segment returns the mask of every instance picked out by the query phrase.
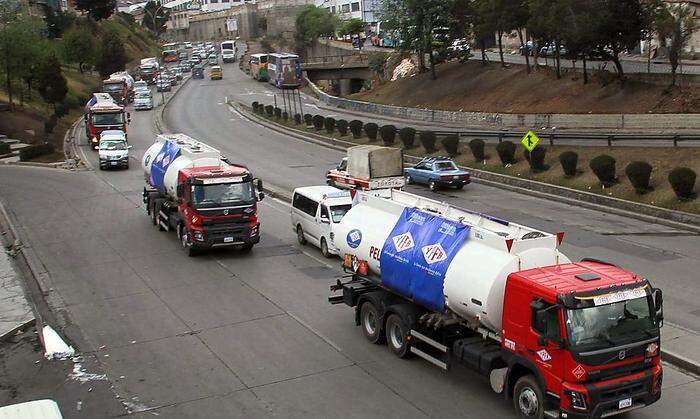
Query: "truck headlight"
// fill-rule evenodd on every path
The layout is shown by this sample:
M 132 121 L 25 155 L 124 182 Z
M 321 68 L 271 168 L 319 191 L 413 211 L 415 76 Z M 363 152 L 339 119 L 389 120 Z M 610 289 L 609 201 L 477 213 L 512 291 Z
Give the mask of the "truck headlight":
M 567 391 L 573 408 L 579 410 L 587 410 L 587 406 L 586 399 L 585 395 L 579 392 L 571 390 Z
M 646 347 L 646 349 L 645 353 L 647 357 L 653 357 L 659 354 L 659 346 L 657 343 L 653 342 Z
M 259 226 L 258 224 L 251 229 L 251 231 L 250 235 L 252 236 L 256 236 L 258 234 Z
M 194 239 L 197 241 L 204 241 L 204 236 L 203 232 L 199 231 L 194 231 Z
M 92 137 L 91 142 L 95 144 L 99 143 L 98 142 L 98 138 L 96 137 Z

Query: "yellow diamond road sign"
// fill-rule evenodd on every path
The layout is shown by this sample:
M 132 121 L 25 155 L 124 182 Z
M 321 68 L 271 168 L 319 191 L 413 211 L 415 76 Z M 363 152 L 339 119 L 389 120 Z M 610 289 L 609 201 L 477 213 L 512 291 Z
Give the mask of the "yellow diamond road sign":
M 521 144 L 530 152 L 536 147 L 540 140 L 536 134 L 532 131 L 530 129 L 524 136 L 521 140 Z

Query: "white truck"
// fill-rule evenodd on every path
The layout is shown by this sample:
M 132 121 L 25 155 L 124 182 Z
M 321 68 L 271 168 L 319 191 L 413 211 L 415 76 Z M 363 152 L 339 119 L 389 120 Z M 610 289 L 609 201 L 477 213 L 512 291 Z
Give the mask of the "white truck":
M 158 77 L 160 70 L 160 65 L 156 57 L 151 57 L 142 59 L 140 63 L 139 72 L 140 79 L 146 81 L 150 85 L 155 84 L 155 82 Z
M 606 262 L 588 259 L 573 263 L 557 249 L 564 234 L 552 234 L 394 189 L 386 199 L 360 190 L 357 201 L 335 228 L 334 242 L 352 279 L 344 283 L 339 280 L 330 288 L 343 294 L 329 296 L 329 302 L 355 307 L 355 320 L 370 343 L 387 343 L 392 352 L 401 358 L 416 355 L 445 370 L 457 362 L 488 377 L 493 390 L 511 399 L 520 418 L 601 418 L 653 404 L 661 397 L 660 328 L 663 319 L 662 294 L 647 279 Z
M 403 173 L 403 167 L 404 163 L 402 150 L 395 148 L 372 145 L 350 147 L 347 151 L 347 155 L 336 168 L 328 171 L 326 177 L 326 181 L 329 186 L 348 189 L 373 190 L 395 188 L 401 188 L 406 185 Z

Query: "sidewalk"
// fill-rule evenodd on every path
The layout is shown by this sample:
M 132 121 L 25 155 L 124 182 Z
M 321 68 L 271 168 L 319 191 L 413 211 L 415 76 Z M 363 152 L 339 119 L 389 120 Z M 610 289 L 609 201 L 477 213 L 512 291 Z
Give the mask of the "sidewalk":
M 665 324 L 662 329 L 662 338 L 661 343 L 662 359 L 670 363 L 695 374 L 700 376 L 700 334 L 668 324 Z
M 21 283 L 22 279 L 14 269 L 11 262 L 10 257 L 3 247 L 0 251 L 0 339 L 17 331 L 35 319 L 33 311 L 24 293 Z

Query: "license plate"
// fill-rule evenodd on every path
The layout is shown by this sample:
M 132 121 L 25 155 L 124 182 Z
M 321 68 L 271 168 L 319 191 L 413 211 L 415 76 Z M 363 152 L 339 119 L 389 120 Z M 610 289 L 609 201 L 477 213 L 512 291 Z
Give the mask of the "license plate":
M 453 176 L 453 180 L 459 180 L 460 178 L 460 176 Z
M 118 163 L 119 162 L 113 161 L 109 163 L 114 166 L 118 164 Z
M 224 243 L 230 243 L 234 241 L 234 238 L 232 237 L 225 237 L 223 240 Z
M 620 400 L 618 405 L 619 409 L 623 409 L 632 406 L 632 398 L 628 398 L 626 399 Z

